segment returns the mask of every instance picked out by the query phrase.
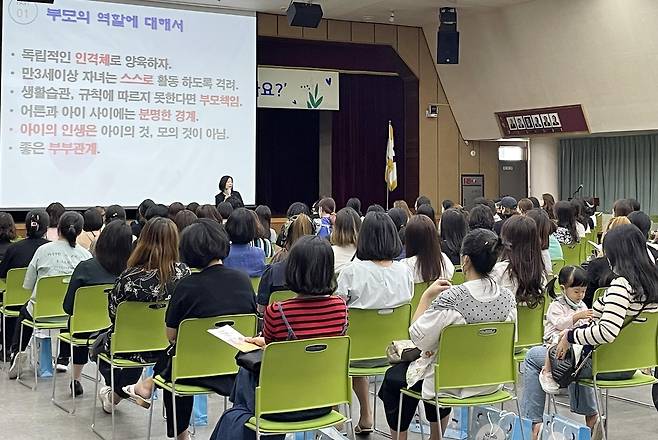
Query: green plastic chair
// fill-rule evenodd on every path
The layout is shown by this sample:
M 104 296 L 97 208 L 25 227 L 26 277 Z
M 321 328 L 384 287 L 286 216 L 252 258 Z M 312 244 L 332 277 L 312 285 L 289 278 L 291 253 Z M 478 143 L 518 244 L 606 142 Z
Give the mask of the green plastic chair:
M 460 285 L 464 283 L 465 282 L 465 278 L 464 273 L 461 266 L 455 266 L 455 271 L 452 278 L 451 283 L 454 285 Z
M 6 334 L 6 318 L 14 318 L 18 317 L 20 308 L 28 301 L 31 296 L 31 291 L 23 288 L 23 282 L 28 268 L 15 268 L 9 270 L 5 281 L 6 285 L 4 294 L 3 303 L 0 307 L 0 312 L 2 315 L 2 327 L 3 347 L 7 347 Z M 7 363 L 6 354 L 6 350 L 3 350 L 3 362 Z
M 375 377 L 375 391 L 377 387 L 377 376 L 383 376 L 390 366 L 386 358 L 386 349 L 393 340 L 409 340 L 409 330 L 411 315 L 411 304 L 406 304 L 394 309 L 369 310 L 355 309 L 349 309 L 349 325 L 346 333 L 350 338 L 350 361 L 349 376 L 354 377 Z M 377 417 L 377 396 L 376 391 L 373 397 L 373 427 L 376 427 Z M 352 363 L 368 361 L 383 365 L 374 367 L 360 366 L 353 366 Z
M 439 407 L 465 407 L 500 404 L 510 400 L 516 400 L 518 414 L 521 414 L 516 394 L 516 370 L 513 358 L 515 326 L 513 322 L 492 322 L 478 324 L 450 325 L 443 330 L 440 338 L 438 362 L 435 366 L 435 397 L 431 399 L 423 399 L 420 393 L 403 388 L 400 393 L 400 409 L 404 395 L 436 405 L 437 417 Z M 443 397 L 438 395 L 448 390 L 501 385 L 501 389 L 490 394 L 465 398 Z M 465 368 L 465 366 L 477 366 L 486 364 L 486 368 Z M 512 392 L 502 388 L 502 386 L 512 384 Z M 398 433 L 400 429 L 400 415 L 398 415 Z M 525 437 L 521 431 L 521 438 Z
M 256 334 L 257 328 L 257 315 L 227 315 L 215 317 L 183 320 L 178 328 L 176 344 L 176 352 L 172 359 L 172 372 L 171 381 L 167 381 L 159 375 L 154 378 L 155 385 L 173 394 L 173 397 L 209 394 L 214 394 L 213 390 L 201 386 L 180 384 L 175 383 L 181 380 L 237 374 L 238 368 L 234 358 L 238 350 L 209 333 L 209 329 L 229 325 L 243 335 L 252 336 Z M 174 397 L 173 403 L 173 414 L 174 432 L 177 432 L 176 405 Z M 148 436 L 150 439 L 153 406 L 151 404 L 149 417 Z
M 141 302 L 127 301 L 118 305 L 111 341 L 109 354 L 100 354 L 97 359 L 96 380 L 94 396 L 98 396 L 99 370 L 99 363 L 104 362 L 110 365 L 111 373 L 111 386 L 114 390 L 114 368 L 142 368 L 154 365 L 154 362 L 138 362 L 121 357 L 122 354 L 131 354 L 143 352 L 152 352 L 163 351 L 169 347 L 169 342 L 166 335 L 165 320 L 166 302 Z M 95 425 L 98 399 L 94 399 L 94 405 L 91 428 L 94 433 L 103 439 L 107 439 L 97 430 Z M 112 426 L 112 439 L 114 440 L 116 429 L 114 404 L 111 411 Z
M 542 303 L 533 308 L 523 305 L 517 304 L 517 341 L 515 345 L 515 352 L 514 357 L 515 361 L 519 363 L 523 361 L 529 348 L 543 344 L 544 320 L 544 303 L 547 301 L 543 301 Z
M 24 319 L 21 323 L 19 339 L 19 347 L 22 347 L 23 333 L 23 327 L 30 327 L 36 330 L 58 330 L 67 328 L 68 315 L 63 310 L 63 302 L 68 286 L 70 275 L 60 275 L 43 277 L 38 280 L 35 287 L 35 300 L 33 306 L 33 320 Z M 17 381 L 23 385 L 33 390 L 37 390 L 38 380 L 38 374 L 36 366 L 34 369 L 34 386 L 23 381 L 21 377 L 21 364 L 19 361 L 18 366 Z M 32 352 L 32 359 L 37 359 L 36 344 L 31 344 Z M 31 337 L 34 338 L 34 331 Z
M 411 301 L 411 312 L 410 316 L 413 317 L 418 307 L 421 298 L 423 294 L 430 284 L 429 282 L 422 282 L 420 283 L 415 283 L 414 288 L 414 294 Z
M 259 292 L 258 291 L 259 283 L 260 283 L 261 277 L 250 277 L 252 287 L 255 293 Z
M 563 258 L 565 262 L 565 265 L 570 265 L 577 266 L 581 264 L 581 252 L 582 240 L 580 243 L 573 245 L 561 245 L 563 253 Z
M 105 290 L 114 287 L 110 284 L 105 284 L 101 285 L 88 286 L 77 289 L 74 300 L 73 313 L 69 320 L 69 332 L 60 332 L 57 338 L 59 343 L 56 346 L 56 360 L 59 356 L 61 342 L 67 343 L 72 347 L 90 347 L 96 339 L 93 337 L 77 337 L 75 336 L 84 333 L 95 333 L 109 328 L 111 324 L 108 312 L 108 295 Z M 71 392 L 72 400 L 72 407 L 69 409 L 55 399 L 55 395 L 57 374 L 53 375 L 51 400 L 53 404 L 66 412 L 70 414 L 74 414 L 76 410 L 76 403 L 75 394 Z M 74 379 L 74 368 L 69 368 L 72 383 Z
M 604 296 L 607 290 L 607 287 L 603 287 L 598 289 L 594 292 L 593 299 L 594 302 L 600 298 Z
M 257 440 L 263 435 L 301 432 L 321 429 L 348 422 L 353 431 L 350 406 L 352 393 L 350 379 L 348 375 L 349 363 L 350 337 L 339 337 L 308 339 L 303 340 L 271 343 L 265 347 L 260 372 L 259 385 L 256 389 L 255 402 L 255 415 L 244 425 L 255 432 Z M 276 422 L 267 420 L 264 416 L 286 412 L 299 411 L 320 408 L 329 408 L 343 404 L 347 406 L 348 418 L 333 409 L 326 415 L 317 418 L 296 422 Z M 322 380 L 318 380 L 318 372 L 321 372 Z
M 592 363 L 593 379 L 577 381 L 581 384 L 593 387 L 598 411 L 604 422 L 604 440 L 608 438 L 608 395 L 610 389 L 627 388 L 655 384 L 658 380 L 652 375 L 648 375 L 641 372 L 639 370 L 658 366 L 658 313 L 644 313 L 622 329 L 614 342 L 597 346 L 592 356 Z M 632 378 L 624 380 L 603 380 L 597 379 L 598 374 L 607 373 L 629 371 L 637 370 Z M 605 405 L 600 394 L 601 390 L 605 390 Z
M 268 304 L 272 304 L 277 302 L 281 302 L 290 299 L 294 298 L 298 295 L 294 292 L 289 290 L 284 290 L 286 291 L 280 291 L 272 292 L 270 296 Z
M 551 260 L 552 272 L 553 275 L 556 276 L 558 275 L 560 271 L 565 265 L 565 260 L 563 259 L 554 259 L 556 260 Z

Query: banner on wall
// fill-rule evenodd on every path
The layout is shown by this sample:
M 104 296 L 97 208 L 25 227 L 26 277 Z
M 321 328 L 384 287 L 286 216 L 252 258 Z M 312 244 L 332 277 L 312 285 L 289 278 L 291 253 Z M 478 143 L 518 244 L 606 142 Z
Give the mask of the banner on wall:
M 589 127 L 581 104 L 572 105 L 501 112 L 496 112 L 496 116 L 500 125 L 503 136 L 507 137 L 557 133 L 589 133 Z
M 339 110 L 339 73 L 334 71 L 306 70 L 279 68 L 259 67 L 257 82 L 257 107 L 266 108 L 301 109 L 318 110 Z

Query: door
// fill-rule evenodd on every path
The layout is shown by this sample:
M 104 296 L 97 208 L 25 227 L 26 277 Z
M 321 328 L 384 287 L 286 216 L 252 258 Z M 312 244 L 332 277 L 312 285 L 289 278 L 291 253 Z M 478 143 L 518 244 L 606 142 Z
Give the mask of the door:
M 500 195 L 504 197 L 508 195 L 514 197 L 517 201 L 528 196 L 528 179 L 527 160 L 519 160 L 515 161 L 507 160 L 499 160 L 499 173 Z

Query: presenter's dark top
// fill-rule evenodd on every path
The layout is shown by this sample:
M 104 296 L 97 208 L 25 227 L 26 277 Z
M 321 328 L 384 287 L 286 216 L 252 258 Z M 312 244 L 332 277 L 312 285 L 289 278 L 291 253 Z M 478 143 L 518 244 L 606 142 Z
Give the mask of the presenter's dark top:
M 221 192 L 215 196 L 215 206 L 216 206 L 225 201 L 226 198 L 225 193 Z M 235 197 L 241 201 L 244 204 L 243 200 L 240 193 L 237 191 L 231 191 L 231 196 Z

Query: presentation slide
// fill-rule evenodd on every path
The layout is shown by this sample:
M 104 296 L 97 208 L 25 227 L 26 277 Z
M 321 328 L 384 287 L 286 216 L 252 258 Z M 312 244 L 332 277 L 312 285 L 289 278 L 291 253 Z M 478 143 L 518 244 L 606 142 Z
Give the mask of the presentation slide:
M 52 5 L 3 0 L 0 141 L 0 208 L 42 207 L 55 200 L 70 208 L 114 204 L 134 207 L 147 197 L 159 203 L 184 202 L 213 203 L 221 175 L 233 175 L 236 188 L 247 204 L 255 203 L 256 30 L 256 15 L 227 12 L 202 11 L 79 0 L 56 0 Z

